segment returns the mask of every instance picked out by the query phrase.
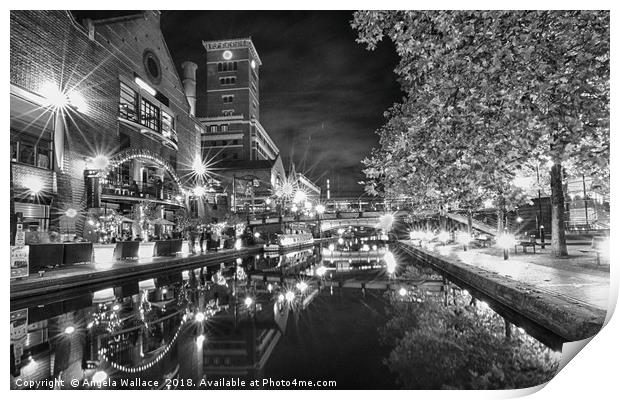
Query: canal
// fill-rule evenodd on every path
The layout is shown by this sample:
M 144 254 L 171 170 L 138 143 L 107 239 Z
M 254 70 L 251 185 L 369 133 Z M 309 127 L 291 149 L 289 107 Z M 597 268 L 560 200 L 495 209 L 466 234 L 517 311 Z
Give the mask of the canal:
M 168 389 L 370 389 L 523 386 L 545 382 L 554 374 L 559 356 L 557 343 L 506 310 L 500 310 L 488 299 L 476 298 L 474 290 L 459 286 L 448 278 L 415 263 L 386 244 L 362 238 L 353 239 L 280 254 L 257 254 L 191 270 L 178 270 L 121 281 L 107 287 L 85 285 L 78 291 L 11 304 L 11 360 L 12 388 L 25 387 L 24 382 L 41 382 L 41 388 Z

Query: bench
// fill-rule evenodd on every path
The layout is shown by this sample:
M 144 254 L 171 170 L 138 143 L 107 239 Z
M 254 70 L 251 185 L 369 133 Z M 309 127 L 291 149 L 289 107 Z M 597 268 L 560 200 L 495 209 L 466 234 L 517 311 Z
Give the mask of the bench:
M 517 246 L 521 246 L 523 250 L 523 253 L 527 253 L 527 247 L 532 247 L 534 254 L 537 252 L 535 250 L 537 245 L 539 245 L 538 243 L 530 241 L 522 241 L 516 244 L 515 245 L 515 254 L 517 251 Z
M 483 247 L 487 247 L 490 243 L 491 242 L 490 238 L 486 235 L 479 235 L 479 236 L 475 238 L 475 242 L 482 246 Z

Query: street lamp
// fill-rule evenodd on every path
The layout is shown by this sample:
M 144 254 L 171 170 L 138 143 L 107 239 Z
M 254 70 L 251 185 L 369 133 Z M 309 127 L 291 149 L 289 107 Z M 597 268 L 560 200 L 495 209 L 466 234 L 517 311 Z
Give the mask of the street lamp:
M 516 242 L 515 238 L 513 235 L 506 233 L 502 233 L 504 234 L 500 234 L 497 238 L 497 246 L 503 249 L 504 260 L 508 260 L 509 256 L 509 254 L 508 249 L 514 246 Z

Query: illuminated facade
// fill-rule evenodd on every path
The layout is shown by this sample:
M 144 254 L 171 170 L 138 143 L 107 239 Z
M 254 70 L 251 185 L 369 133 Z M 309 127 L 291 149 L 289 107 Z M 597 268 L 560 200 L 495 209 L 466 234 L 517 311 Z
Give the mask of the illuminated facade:
M 144 217 L 139 206 L 148 203 L 156 218 L 173 220 L 176 212 L 187 205 L 183 188 L 193 161 L 200 156 L 200 136 L 204 130 L 203 125 L 193 116 L 190 99 L 172 61 L 159 25 L 160 12 L 149 11 L 96 20 L 88 19 L 88 12 L 48 11 L 13 11 L 11 16 L 11 160 L 12 218 L 21 217 L 27 230 L 43 232 L 56 231 L 66 238 L 78 234 L 94 240 L 94 232 L 86 222 L 91 216 L 115 214 L 126 218 L 124 228 L 136 235 L 135 223 Z

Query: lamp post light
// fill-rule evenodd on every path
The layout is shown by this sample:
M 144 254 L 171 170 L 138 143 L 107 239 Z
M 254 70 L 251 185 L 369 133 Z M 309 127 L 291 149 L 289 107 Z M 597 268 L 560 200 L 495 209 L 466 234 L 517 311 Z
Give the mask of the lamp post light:
M 497 246 L 504 250 L 503 251 L 504 260 L 508 260 L 509 256 L 509 248 L 510 248 L 515 245 L 515 237 L 512 235 L 508 233 L 503 233 L 498 236 L 497 241 Z

